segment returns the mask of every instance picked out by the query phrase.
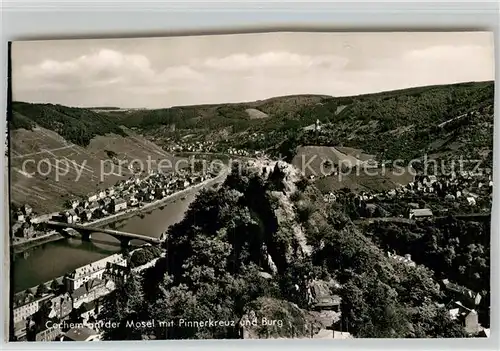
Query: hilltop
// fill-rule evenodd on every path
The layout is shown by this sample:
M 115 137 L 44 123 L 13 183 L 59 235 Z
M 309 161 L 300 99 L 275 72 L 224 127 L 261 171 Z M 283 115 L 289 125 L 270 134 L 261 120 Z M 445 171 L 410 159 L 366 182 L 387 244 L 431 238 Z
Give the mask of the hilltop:
M 89 109 L 50 104 L 37 104 L 21 102 L 13 102 L 11 106 L 12 113 L 9 119 L 9 126 L 11 130 L 16 130 L 21 128 L 30 130 L 36 126 L 48 129 L 57 133 L 68 141 L 84 147 L 88 145 L 92 139 L 98 135 L 104 135 L 111 133 L 126 137 L 126 134 L 115 121 L 107 117 L 97 113 Z
M 282 157 L 289 162 L 294 162 L 304 154 L 320 157 L 326 154 L 338 159 L 339 155 L 333 155 L 331 150 L 339 150 L 341 159 L 363 157 L 362 162 L 372 159 L 378 162 L 400 160 L 405 167 L 412 160 L 426 157 L 447 162 L 461 158 L 482 160 L 482 168 L 492 168 L 494 82 L 471 82 L 456 84 L 421 87 L 347 97 L 336 97 L 321 95 L 304 95 L 284 96 L 252 102 L 174 107 L 170 108 L 122 113 L 116 112 L 103 114 L 115 118 L 132 129 L 140 132 L 166 149 L 174 151 L 192 151 L 195 147 L 222 153 L 232 150 L 260 151 L 275 157 Z M 386 182 L 382 188 L 390 188 L 398 184 L 405 184 L 412 179 L 406 176 L 401 180 L 382 177 L 378 180 L 369 179 L 369 187 Z M 352 189 L 365 188 L 365 179 L 346 178 L 346 185 Z M 322 180 L 322 190 L 335 189 L 339 186 L 330 178 Z
M 214 104 L 206 105 L 175 106 L 170 108 L 135 111 L 125 114 L 109 113 L 116 117 L 121 117 L 121 122 L 129 127 L 135 127 L 145 130 L 158 128 L 175 124 L 178 129 L 194 129 L 201 128 L 207 130 L 223 127 L 232 127 L 234 132 L 245 130 L 246 128 L 268 130 L 273 128 L 293 125 L 305 127 L 318 119 L 323 122 L 339 122 L 349 119 L 353 119 L 361 121 L 376 120 L 381 124 L 380 128 L 388 130 L 394 125 L 416 123 L 423 125 L 428 122 L 437 123 L 442 122 L 478 105 L 488 105 L 492 100 L 493 82 L 473 82 L 457 84 L 421 87 L 347 97 L 335 97 L 324 95 L 298 95 L 284 96 L 251 102 Z M 249 109 L 259 111 L 268 115 L 270 120 L 254 120 L 245 112 Z
M 335 97 L 324 95 L 291 95 L 250 102 L 184 106 L 177 106 L 161 109 L 121 109 L 103 108 L 81 109 L 49 104 L 33 104 L 14 102 L 12 106 L 11 129 L 28 128 L 35 123 L 42 127 L 56 131 L 66 139 L 79 145 L 86 146 L 94 136 L 109 133 L 122 134 L 120 124 L 141 133 L 164 147 L 190 134 L 190 142 L 205 141 L 219 144 L 223 147 L 230 147 L 254 150 L 264 150 L 268 153 L 285 156 L 288 161 L 293 160 L 298 146 L 320 146 L 349 147 L 362 150 L 367 154 L 386 159 L 411 159 L 426 152 L 441 156 L 463 150 L 464 145 L 472 151 L 476 148 L 484 158 L 490 150 L 494 91 L 494 82 L 471 82 L 456 84 L 421 87 L 347 97 Z M 322 130 L 318 133 L 311 126 L 318 120 Z
M 136 148 L 154 149 L 154 154 L 165 153 L 161 148 L 167 151 L 204 151 L 232 153 L 236 150 L 257 151 L 292 162 L 297 166 L 302 155 L 333 160 L 349 160 L 356 162 L 401 160 L 404 164 L 427 155 L 438 160 L 450 161 L 460 158 L 482 160 L 482 168 L 492 168 L 494 82 L 472 82 L 457 84 L 422 87 L 348 97 L 335 97 L 323 95 L 303 95 L 283 96 L 252 102 L 187 106 L 179 106 L 156 110 L 97 108 L 87 109 L 48 104 L 13 103 L 9 123 L 12 134 L 14 155 L 73 145 L 82 154 L 102 146 L 101 138 L 131 140 L 126 142 L 129 155 Z M 407 183 L 413 179 L 405 173 L 402 177 L 383 176 L 346 176 L 341 183 L 331 176 L 316 180 L 320 190 L 328 191 L 340 188 L 386 190 Z M 30 197 L 31 192 L 24 189 L 13 197 L 23 202 Z M 17 141 L 26 142 L 30 140 L 42 140 L 41 145 L 21 146 Z M 27 181 L 14 171 L 14 180 Z M 103 157 L 98 151 L 91 151 L 96 158 Z M 318 169 L 319 163 L 313 161 L 313 168 Z M 34 184 L 35 189 L 44 187 Z M 48 198 L 42 195 L 43 202 Z M 60 191 L 65 193 L 69 188 Z

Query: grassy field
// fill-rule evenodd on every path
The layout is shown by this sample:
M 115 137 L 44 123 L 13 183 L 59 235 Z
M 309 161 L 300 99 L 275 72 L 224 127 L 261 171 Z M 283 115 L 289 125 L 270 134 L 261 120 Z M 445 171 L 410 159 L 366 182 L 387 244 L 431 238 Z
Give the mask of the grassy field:
M 413 175 L 407 169 L 404 174 L 398 175 L 393 173 L 389 170 L 385 170 L 385 173 L 381 168 L 370 170 L 370 174 L 363 174 L 365 173 L 356 174 L 356 173 L 339 176 L 334 175 L 318 179 L 315 182 L 317 186 L 323 193 L 344 188 L 348 188 L 354 191 L 369 191 L 367 190 L 378 192 L 385 191 L 399 187 L 401 185 L 405 185 L 412 181 L 413 181 Z
M 331 174 L 333 169 L 323 162 L 329 161 L 331 165 L 337 165 L 346 164 L 364 166 L 371 160 L 375 160 L 373 156 L 365 153 L 359 149 L 344 147 L 310 146 L 305 146 L 297 148 L 297 153 L 292 162 L 301 172 L 307 176 L 314 175 L 316 184 L 322 192 L 327 192 L 340 189 L 346 187 L 352 190 L 366 190 L 381 191 L 393 189 L 401 185 L 405 185 L 412 181 L 413 177 L 409 169 L 406 169 L 399 172 L 394 172 L 388 169 L 378 168 L 371 168 L 364 172 L 361 167 L 359 171 L 353 170 L 339 175 Z
M 350 148 L 343 148 L 323 146 L 302 146 L 297 149 L 296 154 L 291 163 L 298 168 L 307 176 L 313 174 L 317 177 L 321 175 L 323 169 L 326 173 L 330 173 L 333 166 L 348 165 L 354 166 L 357 165 L 364 165 L 368 160 L 372 160 L 373 158 L 363 153 L 362 150 L 358 150 Z
M 158 161 L 167 159 L 174 163 L 177 158 L 168 154 L 152 143 L 128 130 L 125 137 L 112 134 L 94 137 L 86 148 L 67 142 L 55 132 L 38 127 L 30 131 L 23 129 L 18 129 L 11 132 L 10 184 L 11 202 L 17 205 L 28 204 L 32 206 L 34 211 L 38 213 L 54 212 L 62 209 L 65 200 L 73 196 L 84 196 L 115 184 L 118 180 L 127 179 L 139 168 L 143 169 L 143 176 L 147 171 L 147 159 L 151 160 L 150 164 L 155 168 Z M 116 163 L 112 168 L 112 157 L 122 161 L 121 171 Z M 126 166 L 131 163 L 135 166 L 135 171 L 131 170 Z

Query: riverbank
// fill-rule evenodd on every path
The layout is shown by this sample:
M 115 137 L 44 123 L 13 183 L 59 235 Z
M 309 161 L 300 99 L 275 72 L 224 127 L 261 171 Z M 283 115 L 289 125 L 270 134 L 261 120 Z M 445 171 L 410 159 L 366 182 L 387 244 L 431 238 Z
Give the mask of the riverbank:
M 15 254 L 20 254 L 26 251 L 42 245 L 51 242 L 60 240 L 65 238 L 63 235 L 57 232 L 52 232 L 45 235 L 30 239 L 24 241 L 11 244 L 12 252 Z
M 45 285 L 48 290 L 52 289 L 51 285 L 54 280 L 60 284 L 64 284 L 64 276 L 59 276 L 52 279 L 30 287 L 16 291 L 14 292 L 14 296 L 28 291 L 35 295 L 38 286 L 41 284 Z M 138 273 L 150 267 L 154 266 L 158 260 L 158 259 L 166 257 L 166 253 L 162 253 L 159 257 L 154 258 L 153 260 L 132 269 L 133 272 Z M 136 248 L 128 253 L 131 255 L 136 251 L 147 247 L 147 245 Z M 90 264 L 94 264 L 102 259 L 98 259 L 84 266 L 79 267 L 74 270 L 81 269 L 86 267 Z
M 121 221 L 141 214 L 142 213 L 146 213 L 155 209 L 163 206 L 172 201 L 176 201 L 177 199 L 190 194 L 191 192 L 196 191 L 203 187 L 212 185 L 217 182 L 222 181 L 227 174 L 228 170 L 226 170 L 216 177 L 208 179 L 202 182 L 155 201 L 148 203 L 141 207 L 128 210 L 100 219 L 82 224 L 85 226 L 102 226 Z
M 156 209 L 166 205 L 171 202 L 174 202 L 181 198 L 199 190 L 199 189 L 207 186 L 211 186 L 216 183 L 224 180 L 228 173 L 228 169 L 225 169 L 222 173 L 215 177 L 214 177 L 165 197 L 147 204 L 139 208 L 135 208 L 100 219 L 90 222 L 82 223 L 83 226 L 93 226 L 102 227 L 117 222 L 132 218 L 141 214 L 150 212 Z M 13 243 L 10 245 L 14 253 L 18 254 L 49 242 L 61 240 L 65 238 L 62 234 L 56 233 L 52 233 L 43 236 Z

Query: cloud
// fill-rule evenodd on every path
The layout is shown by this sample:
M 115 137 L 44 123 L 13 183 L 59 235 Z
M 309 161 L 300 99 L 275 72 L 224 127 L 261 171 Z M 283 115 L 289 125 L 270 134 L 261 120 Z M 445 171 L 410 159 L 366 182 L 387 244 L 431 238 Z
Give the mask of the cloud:
M 348 59 L 344 57 L 332 55 L 324 55 L 312 56 L 304 55 L 288 52 L 266 52 L 257 55 L 239 54 L 235 54 L 220 58 L 213 57 L 203 61 L 200 65 L 206 68 L 227 71 L 239 71 L 277 69 L 311 69 L 319 67 L 334 69 L 341 69 L 348 63 Z
M 40 88 L 61 90 L 66 88 L 79 89 L 85 89 L 97 87 L 121 85 L 125 87 L 131 84 L 142 86 L 144 85 L 167 84 L 171 81 L 183 79 L 192 79 L 197 77 L 196 73 L 186 66 L 170 67 L 163 71 L 157 72 L 152 68 L 149 60 L 145 55 L 127 54 L 112 50 L 104 49 L 89 55 L 84 55 L 71 60 L 64 61 L 46 60 L 38 64 L 21 67 L 18 78 L 21 82 L 29 80 L 30 84 L 22 85 L 21 88 L 36 89 Z
M 100 50 L 99 52 L 89 55 L 84 55 L 71 60 L 63 61 L 49 60 L 45 60 L 38 64 L 25 66 L 20 69 L 19 76 L 15 79 L 20 81 L 22 85 L 20 89 L 24 88 L 34 90 L 40 89 L 51 90 L 63 90 L 68 89 L 79 90 L 125 83 L 132 77 L 139 77 L 152 74 L 149 61 L 146 57 L 138 55 L 123 55 L 118 52 L 110 50 Z M 28 84 L 22 84 L 24 82 Z
M 363 52 L 352 50 L 335 54 L 304 54 L 288 50 L 267 51 L 254 53 L 234 52 L 225 55 L 193 58 L 187 57 L 184 62 L 168 65 L 168 52 L 162 53 L 166 66 L 156 68 L 148 57 L 148 52 L 133 54 L 105 48 L 66 60 L 43 60 L 36 64 L 22 66 L 13 72 L 14 84 L 14 99 L 20 100 L 52 102 L 76 106 L 95 105 L 116 105 L 126 107 L 163 107 L 178 105 L 248 101 L 280 95 L 308 93 L 308 94 L 351 95 L 423 85 L 455 83 L 453 82 L 494 79 L 494 60 L 492 47 L 471 45 L 436 45 L 421 49 L 401 51 L 397 53 Z

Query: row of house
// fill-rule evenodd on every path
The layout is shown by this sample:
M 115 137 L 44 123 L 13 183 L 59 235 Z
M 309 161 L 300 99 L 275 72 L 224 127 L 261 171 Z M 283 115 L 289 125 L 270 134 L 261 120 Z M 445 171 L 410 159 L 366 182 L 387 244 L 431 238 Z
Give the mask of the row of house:
M 67 210 L 58 213 L 35 216 L 31 207 L 27 204 L 18 209 L 14 214 L 13 233 L 13 240 L 24 240 L 47 234 L 46 230 L 38 230 L 37 225 L 47 219 L 57 217 L 61 220 L 70 224 L 79 222 L 83 223 L 102 218 L 125 211 L 129 208 L 138 206 L 158 200 L 206 180 L 216 175 L 215 171 L 201 175 L 192 173 L 188 170 L 182 169 L 174 174 L 156 173 L 152 172 L 145 178 L 133 176 L 126 180 L 119 181 L 113 187 L 93 193 L 82 199 L 72 199 L 67 202 Z
M 433 201 L 440 199 L 451 202 L 466 204 L 470 206 L 476 206 L 481 199 L 483 204 L 485 199 L 491 201 L 492 188 L 493 184 L 491 174 L 473 174 L 469 172 L 463 172 L 458 174 L 452 173 L 452 174 L 436 176 L 436 175 L 425 176 L 417 175 L 414 180 L 405 186 L 401 186 L 387 191 L 377 193 L 373 192 L 363 191 L 358 194 L 354 195 L 354 204 L 363 209 L 362 216 L 371 217 L 378 216 L 382 217 L 391 215 L 381 206 L 385 202 L 393 202 L 397 200 L 405 200 L 409 201 L 405 212 L 398 215 L 405 216 L 410 219 L 420 219 L 433 217 L 434 213 L 430 208 L 421 208 L 420 205 L 411 201 L 417 199 L 433 199 Z M 334 191 L 324 195 L 324 201 L 329 203 L 336 202 L 338 195 Z
M 192 141 L 180 140 L 182 141 L 172 142 L 164 148 L 171 152 L 184 152 L 207 153 L 221 153 L 238 156 L 242 156 L 249 157 L 263 155 L 262 151 L 253 151 L 231 147 L 224 146 L 223 144 L 217 143 L 213 141 Z M 255 140 L 261 135 L 257 133 L 252 133 L 249 137 Z M 183 138 L 189 139 L 190 135 L 188 135 Z
M 69 209 L 59 214 L 66 223 L 86 222 L 122 212 L 132 207 L 142 206 L 144 204 L 159 200 L 193 185 L 200 183 L 215 175 L 212 173 L 202 175 L 194 174 L 184 170 L 181 170 L 175 174 L 152 173 L 144 179 L 133 177 L 118 182 L 112 187 L 96 194 L 92 194 L 82 200 L 73 199 L 69 203 Z
M 30 288 L 25 292 L 19 293 L 14 296 L 13 307 L 13 318 L 15 333 L 16 337 L 23 337 L 26 333 L 26 328 L 30 326 L 31 320 L 34 314 L 39 310 L 42 305 L 46 304 L 50 307 L 49 318 L 65 319 L 74 309 L 83 309 L 81 314 L 86 313 L 88 318 L 90 314 L 89 307 L 93 301 L 97 301 L 114 290 L 118 282 L 123 282 L 128 275 L 129 270 L 127 266 L 127 260 L 120 254 L 116 254 L 79 268 L 62 278 L 62 284 L 65 288 L 62 293 L 54 291 L 49 291 L 42 296 L 37 296 Z M 54 331 L 44 331 L 39 338 L 47 338 L 51 336 Z

